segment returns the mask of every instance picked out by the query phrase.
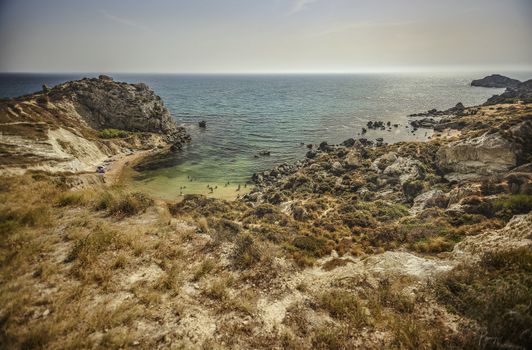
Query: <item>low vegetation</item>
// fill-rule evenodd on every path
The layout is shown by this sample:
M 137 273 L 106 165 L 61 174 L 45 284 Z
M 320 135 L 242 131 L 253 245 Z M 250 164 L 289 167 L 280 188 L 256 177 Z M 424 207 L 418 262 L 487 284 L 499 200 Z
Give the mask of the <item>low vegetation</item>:
M 115 129 L 103 129 L 98 132 L 98 136 L 101 138 L 106 139 L 125 138 L 129 136 L 130 134 L 128 131 Z
M 477 340 L 483 347 L 492 348 L 507 348 L 516 347 L 529 348 L 532 344 L 532 269 L 532 251 L 529 246 L 523 248 L 486 254 L 478 264 L 472 266 L 468 264 L 461 265 L 442 277 L 436 285 L 438 298 L 453 311 L 476 320 L 484 330 L 485 335 Z

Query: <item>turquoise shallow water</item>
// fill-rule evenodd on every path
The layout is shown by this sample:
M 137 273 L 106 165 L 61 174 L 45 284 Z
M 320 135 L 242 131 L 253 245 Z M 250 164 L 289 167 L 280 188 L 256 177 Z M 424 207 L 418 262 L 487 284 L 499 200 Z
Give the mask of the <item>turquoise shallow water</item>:
M 381 120 L 402 124 L 399 128 L 388 131 L 369 132 L 364 136 L 370 139 L 383 137 L 386 142 L 426 139 L 425 131 L 420 130 L 414 135 L 404 126 L 408 124 L 407 115 L 433 108 L 444 109 L 454 106 L 458 101 L 468 105 L 478 104 L 502 90 L 472 87 L 468 84 L 472 80 L 488 73 L 473 73 L 317 75 L 143 75 L 111 74 L 117 80 L 146 83 L 160 95 L 176 120 L 188 129 L 193 141 L 165 162 L 165 167 L 133 174 L 133 185 L 168 199 L 183 193 L 210 193 L 206 185 L 219 186 L 214 192 L 223 197 L 237 193 L 235 187 L 248 181 L 253 172 L 264 170 L 283 162 L 291 162 L 304 157 L 306 149 L 302 144 L 322 142 L 338 143 L 350 137 L 356 137 L 368 120 Z M 43 82 L 52 85 L 91 74 L 80 75 L 0 75 L 0 96 L 13 96 L 38 90 Z M 513 73 L 508 75 L 521 79 L 531 78 L 532 73 Z M 270 157 L 254 157 L 263 150 L 271 151 Z M 203 130 L 196 124 L 201 120 L 207 121 L 207 128 Z

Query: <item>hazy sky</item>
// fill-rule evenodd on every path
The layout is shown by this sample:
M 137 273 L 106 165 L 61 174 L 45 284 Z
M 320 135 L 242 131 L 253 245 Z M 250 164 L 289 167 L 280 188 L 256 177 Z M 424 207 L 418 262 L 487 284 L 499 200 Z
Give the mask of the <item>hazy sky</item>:
M 530 69 L 532 65 L 532 0 L 150 0 L 0 0 L 0 71 L 93 72 L 339 72 L 452 69 Z

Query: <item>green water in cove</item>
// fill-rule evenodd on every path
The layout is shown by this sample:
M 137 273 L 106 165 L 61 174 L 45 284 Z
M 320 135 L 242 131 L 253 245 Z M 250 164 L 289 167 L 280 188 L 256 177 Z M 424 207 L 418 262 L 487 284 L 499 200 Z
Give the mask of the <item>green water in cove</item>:
M 132 173 L 130 179 L 131 187 L 165 198 L 174 198 L 181 194 L 194 193 L 211 194 L 207 186 L 217 187 L 212 195 L 230 198 L 246 190 L 245 184 L 254 172 L 263 171 L 285 162 L 290 163 L 304 158 L 307 151 L 306 144 L 316 144 L 326 140 L 329 144 L 337 144 L 351 137 L 358 138 L 362 127 L 370 120 L 401 124 L 390 131 L 369 131 L 363 136 L 371 140 L 381 137 L 388 143 L 413 140 L 426 140 L 431 131 L 419 129 L 414 135 L 408 127 L 408 114 L 426 111 L 433 108 L 446 109 L 461 101 L 465 106 L 480 104 L 494 94 L 500 93 L 504 89 L 492 89 L 469 86 L 471 80 L 485 76 L 491 71 L 453 74 L 362 74 L 340 75 L 185 75 L 111 74 L 116 80 L 146 83 L 160 96 L 178 123 L 186 127 L 192 138 L 192 142 L 163 161 L 161 167 Z M 52 85 L 91 74 L 77 75 L 0 75 L 0 96 L 14 96 L 38 90 L 43 82 Z M 529 72 L 505 73 L 511 77 L 524 80 L 532 76 Z M 205 120 L 208 126 L 204 129 L 197 126 L 200 120 Z M 257 156 L 262 151 L 269 151 L 271 156 Z M 236 191 L 238 185 L 242 186 L 240 192 Z

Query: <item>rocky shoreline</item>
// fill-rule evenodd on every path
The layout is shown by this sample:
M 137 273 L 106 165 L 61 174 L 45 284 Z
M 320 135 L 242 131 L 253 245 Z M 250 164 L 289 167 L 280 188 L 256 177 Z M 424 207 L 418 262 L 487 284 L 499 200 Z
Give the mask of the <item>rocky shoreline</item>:
M 431 159 L 421 167 L 432 169 L 434 175 L 443 177 L 442 181 L 450 181 L 454 182 L 469 178 L 480 178 L 488 176 L 498 177 L 516 167 L 523 166 L 526 160 L 531 161 L 530 146 L 532 123 L 527 101 L 521 104 L 513 104 L 494 107 L 475 106 L 467 108 L 461 103 L 444 111 L 434 109 L 424 113 L 413 114 L 409 117 L 422 117 L 411 122 L 414 132 L 418 128 L 432 129 L 435 133 L 435 140 L 429 141 L 424 145 L 411 142 L 386 145 L 380 140 L 374 143 L 364 138 L 346 140 L 341 145 L 329 145 L 324 141 L 316 148 L 308 151 L 305 160 L 299 161 L 292 165 L 284 164 L 264 172 L 253 174 L 252 179 L 259 187 L 246 196 L 247 200 L 255 200 L 266 192 L 268 188 L 285 186 L 290 177 L 304 169 L 313 174 L 322 172 L 338 180 L 342 175 L 355 170 L 369 173 L 379 171 L 377 154 L 396 161 L 397 157 L 389 154 L 416 145 L 416 149 L 432 149 L 432 154 L 415 154 L 405 160 L 401 159 L 397 164 L 392 161 L 390 170 L 380 169 L 386 173 L 402 174 L 413 170 L 411 165 L 421 160 Z M 520 83 L 520 89 L 506 91 L 507 96 L 518 98 L 529 93 L 532 81 Z M 345 186 L 337 186 L 338 190 L 345 190 Z M 454 137 L 442 137 L 446 133 Z M 495 94 L 490 100 L 497 98 Z

